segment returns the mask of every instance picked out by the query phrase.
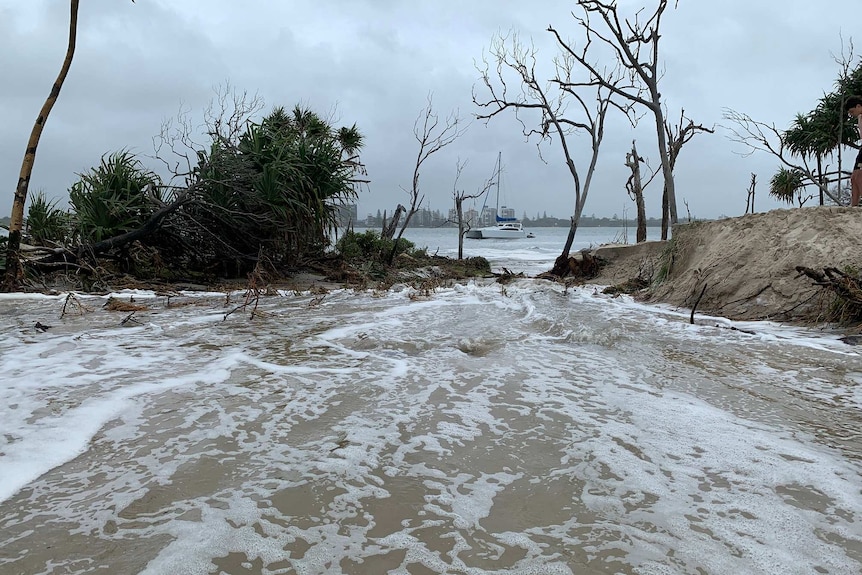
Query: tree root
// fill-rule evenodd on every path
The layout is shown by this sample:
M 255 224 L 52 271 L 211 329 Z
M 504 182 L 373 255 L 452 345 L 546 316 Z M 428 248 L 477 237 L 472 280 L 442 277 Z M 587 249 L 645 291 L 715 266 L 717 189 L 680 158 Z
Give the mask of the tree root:
M 803 266 L 796 266 L 796 271 L 812 280 L 815 284 L 835 294 L 837 301 L 835 306 L 832 310 L 832 317 L 842 322 L 862 320 L 862 279 L 833 267 L 829 267 L 817 270 Z
M 555 280 L 556 281 L 567 277 L 579 279 L 585 281 L 597 277 L 604 262 L 587 251 L 582 251 L 574 256 L 559 256 L 555 261 L 553 268 L 549 271 L 538 275 L 538 278 Z

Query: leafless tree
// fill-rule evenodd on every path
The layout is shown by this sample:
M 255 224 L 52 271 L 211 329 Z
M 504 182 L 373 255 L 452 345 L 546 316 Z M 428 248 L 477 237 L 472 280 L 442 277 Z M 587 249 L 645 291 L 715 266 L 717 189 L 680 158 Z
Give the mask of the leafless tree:
M 626 189 L 630 197 L 635 201 L 637 210 L 637 223 L 636 242 L 639 243 L 646 241 L 646 222 L 645 207 L 643 195 L 643 187 L 640 169 L 640 164 L 645 160 L 637 154 L 636 143 L 633 139 L 631 152 L 627 153 L 625 165 L 631 170 L 631 174 L 626 183 Z
M 235 89 L 228 81 L 214 88 L 214 96 L 204 111 L 202 126 L 193 119 L 189 109 L 181 107 L 175 117 L 164 120 L 159 134 L 153 138 L 154 159 L 163 164 L 172 187 L 186 188 L 201 170 L 200 162 L 204 159 L 200 152 L 209 148 L 210 144 L 196 138 L 205 137 L 211 142 L 217 142 L 227 149 L 236 149 L 239 145 L 240 137 L 247 130 L 249 123 L 265 108 L 265 102 L 259 94 Z
M 668 146 L 668 160 L 670 169 L 672 174 L 675 167 L 676 162 L 683 146 L 687 143 L 699 132 L 714 133 L 714 128 L 708 128 L 700 124 L 695 124 L 694 121 L 686 117 L 684 109 L 682 109 L 680 115 L 680 119 L 678 124 L 672 125 L 665 121 L 664 127 Z M 670 195 L 667 188 L 667 180 L 665 177 L 665 187 L 662 202 L 662 222 L 661 239 L 666 240 L 668 236 L 669 202 Z
M 668 147 L 659 83 L 664 71 L 659 69 L 659 47 L 661 19 L 668 5 L 668 0 L 659 0 L 655 11 L 643 18 L 643 9 L 637 11 L 633 17 L 620 19 L 615 1 L 578 0 L 577 4 L 583 11 L 583 16 L 574 16 L 584 31 L 587 40 L 586 47 L 595 39 L 614 54 L 617 66 L 613 68 L 615 75 L 609 76 L 591 60 L 586 48 L 579 52 L 574 50 L 552 26 L 547 29 L 556 36 L 559 43 L 579 65 L 587 70 L 594 83 L 609 90 L 613 95 L 645 108 L 651 112 L 655 120 L 658 147 L 660 155 L 671 222 L 677 223 L 677 209 L 674 182 Z M 621 69 L 630 80 L 628 85 L 623 86 L 618 81 L 615 73 Z M 601 29 L 591 21 L 591 15 L 597 15 L 601 23 Z
M 466 162 L 462 163 L 459 160 L 456 164 L 456 174 L 453 186 L 453 196 L 456 214 L 456 222 L 458 226 L 458 260 L 463 259 L 463 240 L 466 234 L 470 229 L 470 222 L 465 221 L 462 206 L 464 201 L 470 199 L 476 199 L 483 196 L 492 187 L 496 177 L 496 171 L 483 185 L 477 192 L 469 194 L 462 190 L 458 190 L 458 181 Z M 497 170 L 501 169 L 498 164 Z
M 604 134 L 604 124 L 608 109 L 613 105 L 628 113 L 631 108 L 618 105 L 611 97 L 614 90 L 622 90 L 626 85 L 622 68 L 596 70 L 583 77 L 576 77 L 578 58 L 584 58 L 589 45 L 589 41 L 577 59 L 557 34 L 558 41 L 562 47 L 560 54 L 554 59 L 555 76 L 547 81 L 539 80 L 536 71 L 536 51 L 534 47 L 523 44 L 516 34 L 495 36 L 488 52 L 494 68 L 485 58 L 483 68 L 479 69 L 487 96 L 480 99 L 474 91 L 473 101 L 483 111 L 476 116 L 486 121 L 511 110 L 521 125 L 525 138 L 538 137 L 537 147 L 541 156 L 541 143 L 558 138 L 565 162 L 574 184 L 575 205 L 566 242 L 550 273 L 563 277 L 568 271 L 568 256 L 589 191 Z M 591 154 L 582 185 L 580 172 L 573 158 L 574 141 L 569 139 L 576 135 L 585 135 L 589 142 Z M 521 117 L 524 112 L 536 112 L 538 117 L 527 120 Z M 577 110 L 576 115 L 569 115 L 568 105 Z M 600 82 L 595 78 L 600 74 L 604 79 Z
M 755 120 L 747 114 L 725 108 L 723 117 L 736 126 L 724 126 L 730 134 L 730 139 L 743 145 L 749 149 L 741 155 L 748 157 L 758 151 L 766 152 L 777 158 L 782 165 L 801 174 L 807 185 L 814 185 L 835 203 L 840 204 L 839 198 L 829 189 L 828 184 L 841 174 L 840 169 L 831 171 L 819 172 L 818 168 L 810 165 L 807 157 L 801 156 L 797 162 L 788 148 L 782 133 L 775 125 Z
M 754 204 L 756 183 L 756 173 L 751 173 L 750 185 L 747 191 L 746 209 L 745 214 L 751 213 L 754 214 L 755 210 Z
M 410 201 L 409 207 L 405 208 L 405 218 L 399 230 L 396 241 L 402 237 L 411 219 L 419 210 L 424 199 L 424 195 L 420 191 L 420 174 L 423 164 L 433 155 L 451 144 L 467 130 L 456 110 L 452 112 L 442 121 L 433 108 L 433 97 L 430 93 L 427 98 L 427 106 L 421 110 L 414 124 L 414 136 L 419 144 L 419 148 L 414 166 L 411 188 L 405 191 L 409 194 Z M 394 248 L 390 260 L 396 255 Z

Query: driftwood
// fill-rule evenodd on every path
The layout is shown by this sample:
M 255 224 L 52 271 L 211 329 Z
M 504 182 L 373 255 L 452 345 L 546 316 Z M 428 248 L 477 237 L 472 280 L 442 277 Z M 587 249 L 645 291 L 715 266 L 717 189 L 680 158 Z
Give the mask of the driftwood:
M 636 278 L 631 278 L 621 283 L 604 288 L 601 293 L 608 295 L 617 296 L 621 294 L 632 294 L 649 287 L 649 281 L 641 277 L 634 277 Z
M 801 274 L 808 277 L 817 285 L 831 292 L 836 296 L 837 300 L 830 308 L 827 315 L 829 320 L 841 323 L 854 323 L 862 321 L 862 277 L 858 277 L 834 267 L 828 267 L 821 270 L 814 269 L 798 265 L 795 269 Z
M 126 302 L 114 297 L 109 297 L 108 301 L 103 306 L 103 308 L 109 311 L 116 311 L 129 312 L 144 311 L 148 309 L 148 307 L 144 305 L 136 304 L 132 301 Z
M 181 193 L 173 202 L 164 205 L 154 212 L 147 221 L 139 228 L 95 243 L 81 245 L 75 251 L 65 248 L 40 248 L 40 252 L 46 254 L 39 258 L 30 259 L 26 262 L 27 266 L 37 270 L 48 272 L 64 269 L 74 268 L 81 269 L 87 267 L 81 263 L 89 258 L 91 259 L 150 235 L 159 229 L 165 217 L 172 213 L 189 200 L 189 193 Z
M 833 292 L 842 300 L 846 302 L 862 308 L 862 279 L 849 274 L 833 267 L 824 268 L 822 270 L 817 270 L 803 266 L 798 266 L 794 269 L 813 280 L 814 284 L 822 287 Z
M 497 283 L 503 284 L 507 284 L 517 278 L 524 278 L 525 276 L 523 272 L 513 272 L 503 266 L 501 274 L 493 274 L 497 276 Z
M 703 287 L 691 310 L 690 319 L 690 324 L 694 324 L 694 318 L 696 310 L 707 288 L 708 284 L 704 283 Z
M 536 276 L 543 279 L 550 279 L 556 281 L 566 277 L 583 280 L 588 280 L 594 278 L 599 275 L 600 269 L 605 262 L 601 259 L 594 256 L 587 251 L 582 251 L 574 256 L 562 257 L 558 257 L 555 261 L 554 267 L 549 271 Z

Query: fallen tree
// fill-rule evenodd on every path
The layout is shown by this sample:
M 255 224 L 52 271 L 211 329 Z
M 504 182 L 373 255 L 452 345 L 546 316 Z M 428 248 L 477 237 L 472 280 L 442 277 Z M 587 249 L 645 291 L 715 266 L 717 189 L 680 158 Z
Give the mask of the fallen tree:
M 832 293 L 836 298 L 836 303 L 830 307 L 830 319 L 841 323 L 862 321 L 862 278 L 834 267 L 827 267 L 819 270 L 803 266 L 796 266 L 796 270 L 802 275 L 807 276 L 817 285 Z

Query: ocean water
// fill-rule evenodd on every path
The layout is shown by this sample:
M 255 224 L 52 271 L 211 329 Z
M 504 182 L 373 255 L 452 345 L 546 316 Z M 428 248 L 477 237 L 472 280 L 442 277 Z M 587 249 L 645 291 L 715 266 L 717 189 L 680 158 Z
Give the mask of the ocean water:
M 739 322 L 699 315 L 691 325 L 688 311 L 601 295 L 596 287 L 569 288 L 525 277 L 506 285 L 466 282 L 424 293 L 403 286 L 390 291 L 283 292 L 260 298 L 253 318 L 242 293 L 2 295 L 0 308 L 0 573 L 7 574 L 572 574 L 854 574 L 862 571 L 862 367 L 859 353 L 831 332 L 763 322 Z M 495 268 L 542 271 L 562 244 L 538 237 L 504 245 L 468 244 L 468 255 L 487 255 Z M 410 239 L 442 252 L 453 248 L 445 234 L 419 230 Z M 146 308 L 138 311 L 110 311 L 105 305 L 111 296 Z
M 463 239 L 464 257 L 478 255 L 488 258 L 493 265 L 494 272 L 503 267 L 532 276 L 551 269 L 554 261 L 561 253 L 568 233 L 568 228 L 556 227 L 554 228 L 527 228 L 526 231 L 533 234 L 535 238 L 507 239 Z M 427 248 L 428 252 L 450 257 L 457 257 L 458 241 L 457 230 L 452 228 L 410 228 L 405 231 L 404 237 L 413 242 L 417 248 Z M 628 227 L 583 227 L 578 229 L 571 250 L 573 252 L 607 243 L 635 243 L 636 227 Z M 660 228 L 649 227 L 647 231 L 647 240 L 659 240 L 661 236 Z

